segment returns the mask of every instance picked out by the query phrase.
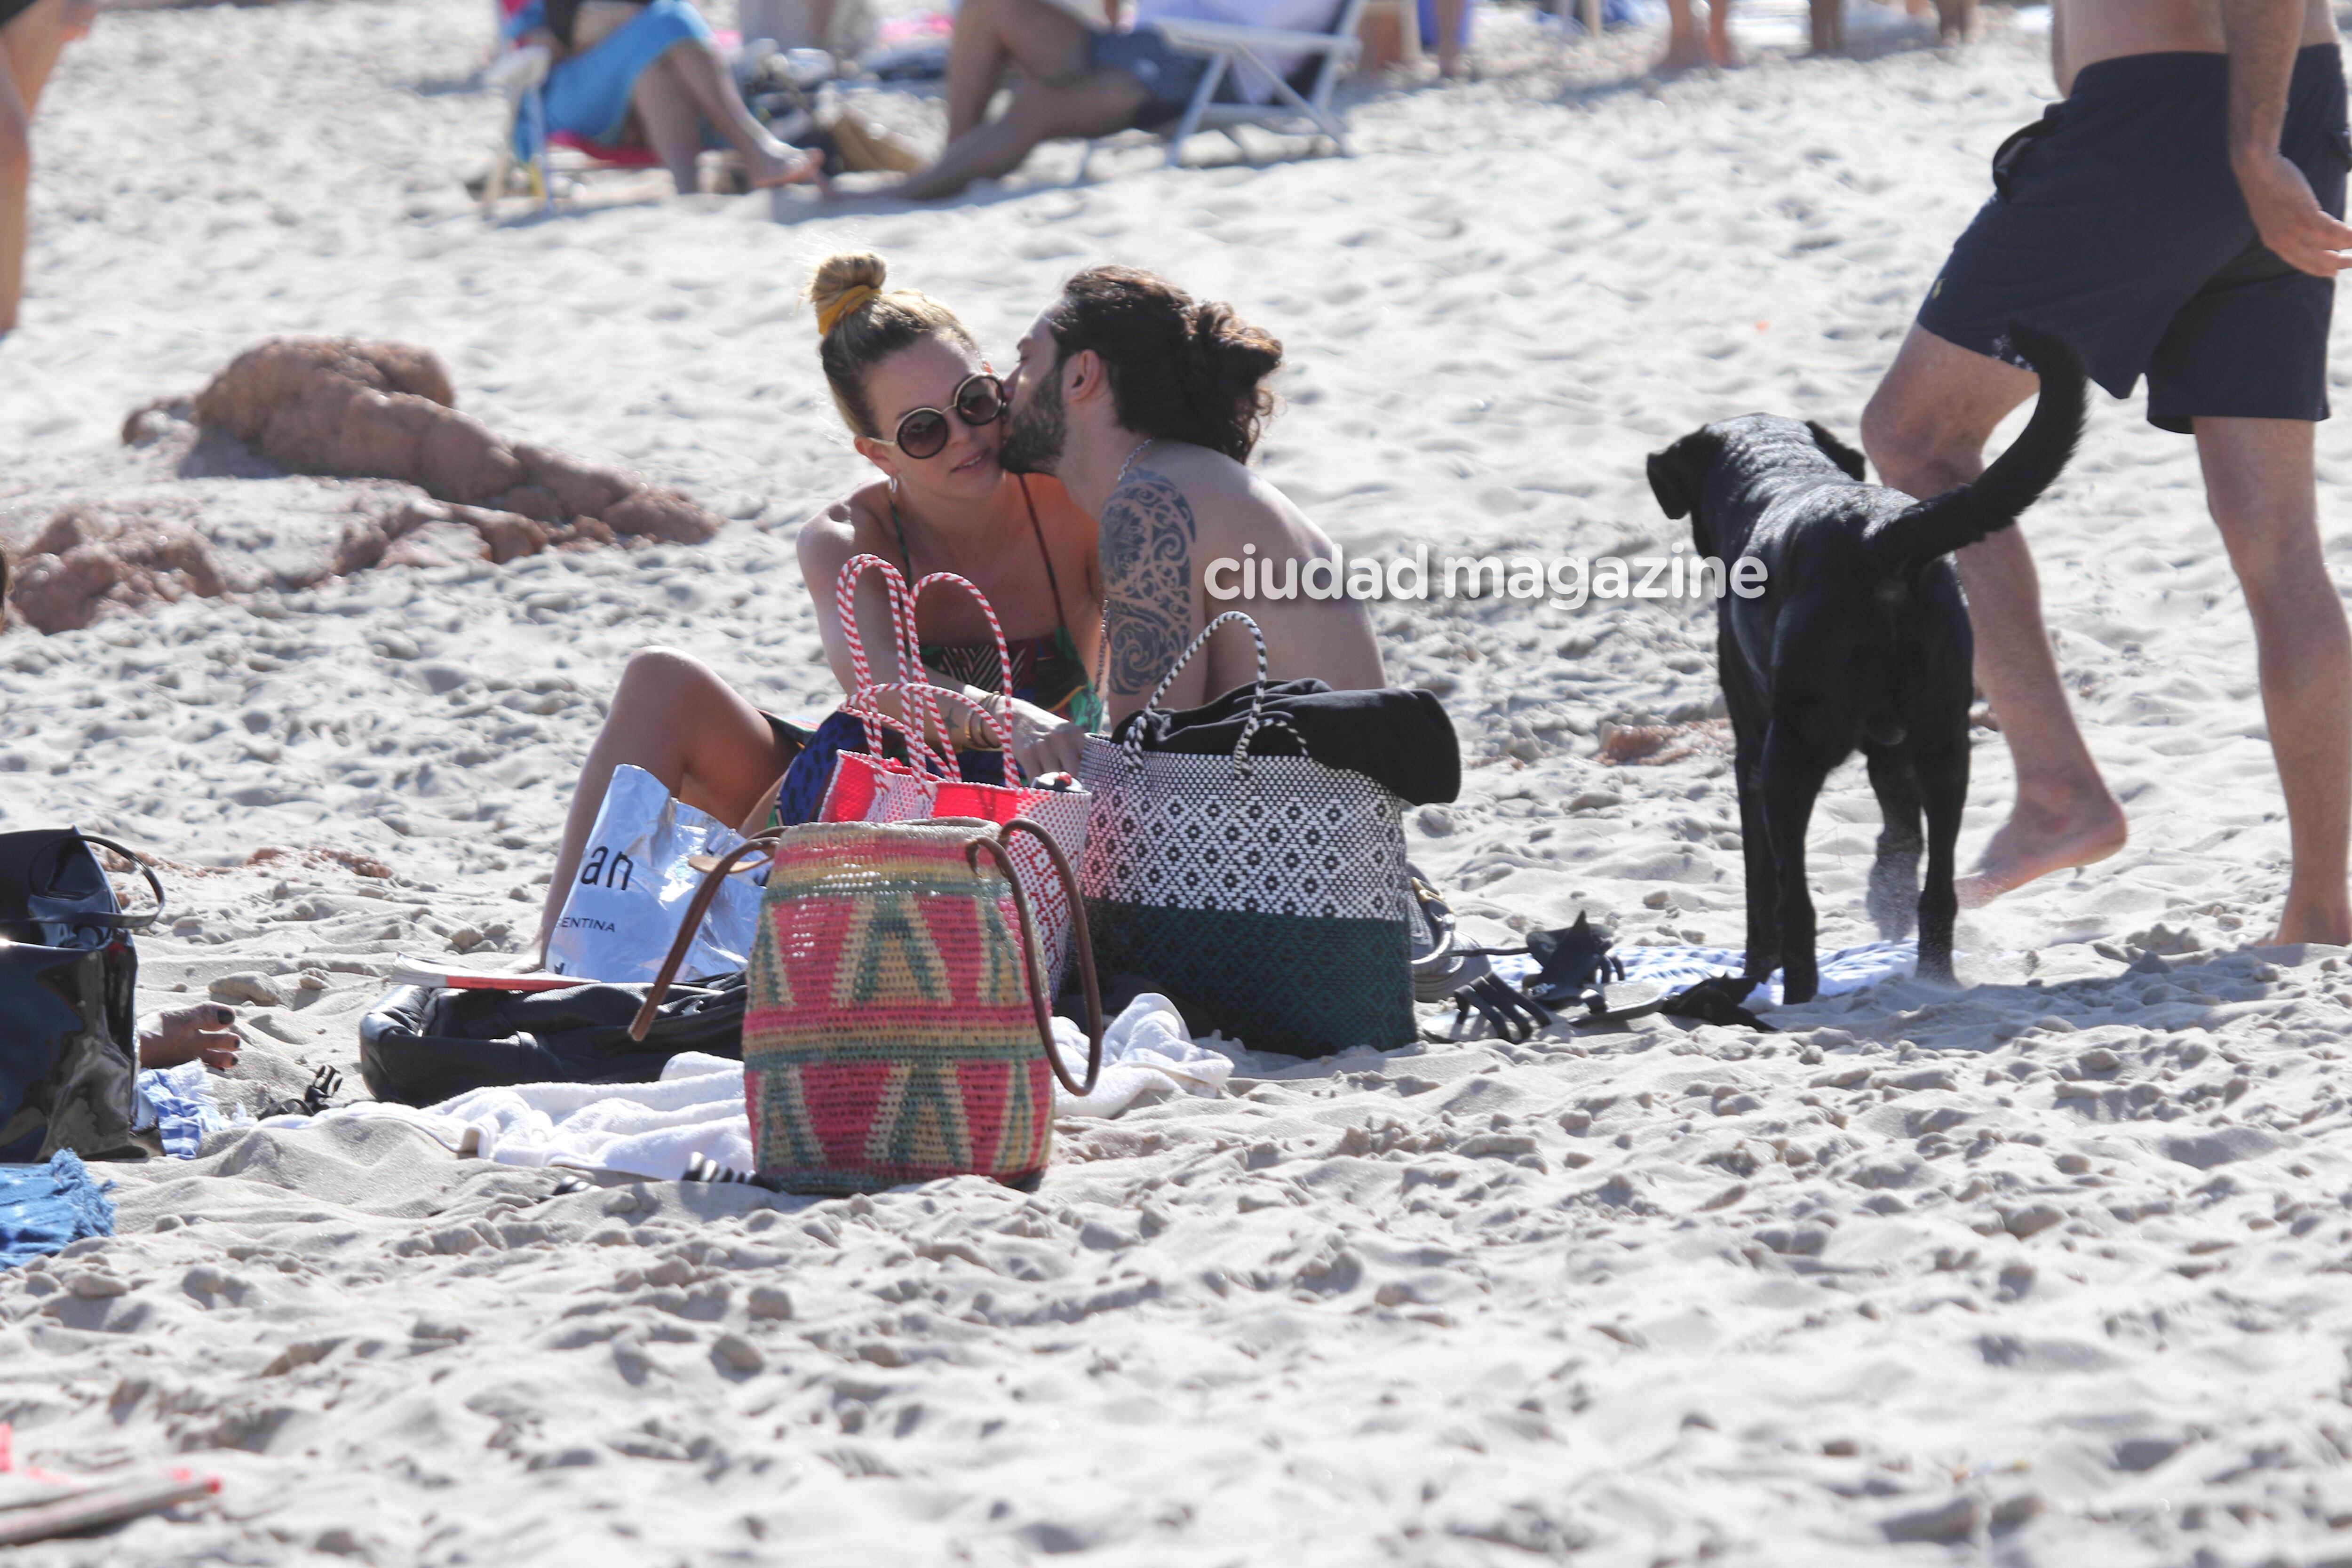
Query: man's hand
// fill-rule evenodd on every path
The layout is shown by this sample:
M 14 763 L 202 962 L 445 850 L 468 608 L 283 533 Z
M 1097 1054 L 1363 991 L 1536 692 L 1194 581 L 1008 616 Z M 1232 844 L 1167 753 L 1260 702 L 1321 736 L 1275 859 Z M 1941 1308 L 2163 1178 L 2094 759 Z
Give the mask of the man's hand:
M 1013 758 L 1026 779 L 1055 772 L 1076 773 L 1084 756 L 1085 731 L 1075 722 L 1028 703 L 1016 701 L 1005 705 L 1010 709 L 1008 727 Z
M 2317 277 L 2331 278 L 2352 264 L 2352 227 L 2329 216 L 2321 206 L 2299 167 L 2275 150 L 2242 153 L 2231 160 L 2248 210 L 2264 244 L 2291 266 Z

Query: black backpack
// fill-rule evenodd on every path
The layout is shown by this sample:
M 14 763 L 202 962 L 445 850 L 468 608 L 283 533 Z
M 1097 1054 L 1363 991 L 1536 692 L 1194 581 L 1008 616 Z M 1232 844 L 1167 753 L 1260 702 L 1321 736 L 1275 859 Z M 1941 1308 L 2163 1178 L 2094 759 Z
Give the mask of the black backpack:
M 541 1082 L 611 1083 L 656 1081 L 672 1056 L 690 1050 L 740 1060 L 747 992 L 740 972 L 668 991 L 644 1041 L 631 1037 L 630 1026 L 650 989 L 646 984 L 593 983 L 532 993 L 484 989 L 395 988 L 377 1003 L 360 1025 L 361 1073 L 374 1099 L 416 1106 L 430 1105 L 481 1088 Z
M 141 858 L 118 844 L 69 828 L 0 834 L 0 1163 L 43 1161 L 61 1148 L 92 1159 L 140 1159 L 161 1151 L 132 1131 L 137 1054 L 135 996 L 137 962 L 131 933 L 152 926 L 163 912 L 163 894 L 154 872 Z M 131 916 L 123 913 L 92 846 L 105 847 L 135 864 L 155 895 L 155 910 Z

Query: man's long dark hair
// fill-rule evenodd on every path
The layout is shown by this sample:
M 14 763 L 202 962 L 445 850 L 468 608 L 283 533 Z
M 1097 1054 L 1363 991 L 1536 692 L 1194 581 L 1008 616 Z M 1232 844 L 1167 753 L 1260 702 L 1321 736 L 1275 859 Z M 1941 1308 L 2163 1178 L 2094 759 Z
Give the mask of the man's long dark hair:
M 1244 324 L 1224 303 L 1201 302 L 1153 274 L 1128 267 L 1090 268 L 1070 279 L 1048 321 L 1061 361 L 1080 351 L 1093 350 L 1105 363 L 1119 425 L 1142 436 L 1185 441 L 1245 462 L 1273 407 L 1273 395 L 1260 384 L 1282 363 L 1282 345 L 1265 332 Z

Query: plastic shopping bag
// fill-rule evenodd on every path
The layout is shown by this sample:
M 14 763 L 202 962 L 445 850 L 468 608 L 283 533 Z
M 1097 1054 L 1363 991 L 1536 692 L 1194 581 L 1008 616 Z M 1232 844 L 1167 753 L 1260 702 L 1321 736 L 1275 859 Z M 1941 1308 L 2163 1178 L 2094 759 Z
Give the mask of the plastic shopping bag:
M 589 981 L 651 983 L 663 963 L 701 877 L 688 863 L 692 857 L 723 855 L 743 842 L 741 836 L 718 819 L 671 797 L 657 778 L 626 764 L 615 768 L 547 952 L 549 970 Z M 761 892 L 752 876 L 728 878 L 688 951 L 678 978 L 688 982 L 743 970 L 751 945 Z

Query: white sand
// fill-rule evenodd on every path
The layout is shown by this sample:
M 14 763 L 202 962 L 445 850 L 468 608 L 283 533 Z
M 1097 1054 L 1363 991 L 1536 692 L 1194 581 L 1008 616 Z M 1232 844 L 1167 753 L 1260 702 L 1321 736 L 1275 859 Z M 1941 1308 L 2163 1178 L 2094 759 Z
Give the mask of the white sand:
M 1036 1197 L 968 1181 L 830 1205 L 689 1187 L 542 1197 L 551 1177 L 456 1162 L 398 1128 L 230 1138 L 199 1164 L 120 1171 L 122 1235 L 0 1283 L 0 1412 L 35 1459 L 92 1469 L 178 1456 L 228 1478 L 216 1510 L 24 1554 L 29 1563 L 1013 1563 L 1073 1552 L 1138 1563 L 1883 1563 L 1901 1557 L 2019 1563 L 2322 1563 L 2352 1554 L 2344 1359 L 2352 1142 L 2336 1066 L 2352 985 L 2340 951 L 2246 954 L 2283 889 L 2285 844 L 2241 600 L 2203 511 L 2190 447 L 2102 399 L 2080 462 L 2031 523 L 2080 717 L 2135 826 L 2128 851 L 1963 921 L 1965 991 L 1903 984 L 1776 1015 L 1786 1034 L 1672 1026 L 1356 1058 L 1065 1130 Z M 1277 331 L 1297 361 L 1263 466 L 1352 550 L 1402 540 L 1577 552 L 1673 538 L 1642 483 L 1642 455 L 1703 420 L 1759 408 L 1819 416 L 1845 433 L 1985 182 L 1985 156 L 2050 90 L 2032 39 L 1844 66 L 1778 60 L 1653 91 L 1606 81 L 1655 41 L 1612 39 L 1601 60 L 1361 106 L 1361 157 L 1163 174 L 1138 150 L 1093 186 L 1024 185 L 938 212 L 634 200 L 485 226 L 457 188 L 489 140 L 476 0 L 352 4 L 114 16 L 63 67 L 43 116 L 28 324 L 0 351 L 0 529 L 17 538 L 64 502 L 201 498 L 208 529 L 309 540 L 352 496 L 310 481 L 175 480 L 171 449 L 116 447 L 121 418 L 272 332 L 382 334 L 438 349 L 469 407 L 504 433 L 635 466 L 740 521 L 713 544 L 381 574 L 0 641 L 0 826 L 81 821 L 169 857 L 181 922 L 144 943 L 151 1004 L 237 972 L 278 976 L 236 1094 L 353 1059 L 352 1023 L 392 952 L 525 941 L 573 770 L 625 654 L 654 640 L 692 648 L 772 707 L 825 698 L 788 530 L 858 473 L 822 393 L 794 285 L 812 256 L 854 240 L 957 306 L 1000 354 L 1069 268 L 1101 258 L 1154 266 Z M 1651 604 L 1585 611 L 1434 604 L 1380 615 L 1396 677 L 1445 691 L 1473 766 L 1461 806 L 1425 814 L 1416 851 L 1490 935 L 1591 910 L 1630 939 L 1738 941 L 1741 894 L 1733 804 L 1719 759 L 1611 769 L 1594 756 L 1601 721 L 1702 716 L 1714 693 L 1707 618 Z M 1876 815 L 1857 768 L 1839 776 L 1814 823 L 1824 946 L 1865 939 L 1861 887 Z M 2006 753 L 1984 735 L 1964 854 L 2006 811 Z M 2337 426 L 2322 432 L 2324 512 L 2352 517 Z M 379 856 L 390 882 L 299 854 L 243 867 L 259 847 Z

